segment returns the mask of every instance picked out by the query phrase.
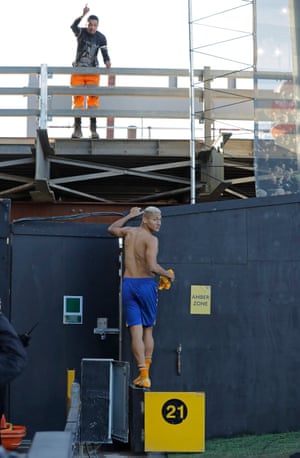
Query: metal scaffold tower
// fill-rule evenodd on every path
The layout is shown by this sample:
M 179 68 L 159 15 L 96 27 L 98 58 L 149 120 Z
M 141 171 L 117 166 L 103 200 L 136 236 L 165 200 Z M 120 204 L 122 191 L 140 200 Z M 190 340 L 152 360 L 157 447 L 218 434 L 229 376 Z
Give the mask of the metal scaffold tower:
M 212 0 L 203 7 L 203 2 L 188 0 L 189 45 L 190 103 L 190 158 L 191 162 L 190 171 L 191 187 L 190 200 L 191 204 L 196 203 L 196 167 L 195 155 L 196 135 L 195 122 L 203 123 L 204 142 L 207 146 L 211 146 L 215 136 L 217 116 L 211 113 L 217 113 L 217 109 L 211 105 L 211 94 L 216 77 L 211 77 L 211 69 L 220 68 L 220 62 L 226 63 L 225 69 L 218 72 L 218 79 L 226 78 L 230 75 L 240 76 L 241 72 L 253 71 L 253 0 L 231 0 L 226 2 L 226 10 L 222 0 Z M 195 112 L 195 88 L 202 88 L 202 112 Z M 224 94 L 230 94 L 230 90 L 236 89 L 236 78 L 231 78 L 229 85 L 222 90 Z M 195 69 L 202 69 L 202 78 L 197 80 Z M 232 118 L 230 126 L 233 130 L 237 128 Z M 245 102 L 249 102 L 249 98 L 245 98 Z M 244 102 L 239 100 L 238 104 Z M 225 105 L 219 108 L 224 109 Z

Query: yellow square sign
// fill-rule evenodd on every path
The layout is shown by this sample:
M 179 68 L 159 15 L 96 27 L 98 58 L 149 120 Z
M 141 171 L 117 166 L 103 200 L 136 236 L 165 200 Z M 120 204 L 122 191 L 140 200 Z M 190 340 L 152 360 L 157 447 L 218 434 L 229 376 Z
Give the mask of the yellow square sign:
M 144 392 L 145 408 L 144 414 L 145 446 L 145 452 L 201 452 L 205 451 L 205 393 L 199 392 Z
M 190 314 L 211 314 L 211 286 L 207 285 L 191 285 L 190 308 Z

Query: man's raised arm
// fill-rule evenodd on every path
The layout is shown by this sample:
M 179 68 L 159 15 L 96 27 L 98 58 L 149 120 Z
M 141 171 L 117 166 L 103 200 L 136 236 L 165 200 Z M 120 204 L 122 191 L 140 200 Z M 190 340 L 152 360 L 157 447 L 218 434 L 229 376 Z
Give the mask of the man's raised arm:
M 130 220 L 134 218 L 143 214 L 143 212 L 141 208 L 137 207 L 132 207 L 129 213 L 123 217 L 117 220 L 108 227 L 108 231 L 113 235 L 117 237 L 123 237 L 126 233 L 128 229 L 123 226 Z

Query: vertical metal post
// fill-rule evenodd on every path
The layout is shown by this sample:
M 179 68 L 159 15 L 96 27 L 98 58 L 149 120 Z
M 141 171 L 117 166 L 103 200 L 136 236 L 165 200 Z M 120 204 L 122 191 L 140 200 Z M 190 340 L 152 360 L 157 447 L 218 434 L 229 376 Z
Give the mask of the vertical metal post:
M 252 12 L 253 14 L 252 22 L 253 36 L 253 68 L 254 78 L 257 71 L 257 17 L 256 0 L 253 0 Z
M 205 144 L 212 145 L 212 128 L 213 122 L 209 116 L 205 116 L 206 112 L 210 113 L 212 108 L 212 104 L 211 81 L 211 70 L 209 66 L 205 66 L 203 70 L 203 74 L 204 104 L 204 134 Z
M 110 117 L 107 117 L 107 121 L 106 138 L 109 139 L 114 139 L 114 126 L 115 122 L 114 117 Z M 116 75 L 109 75 L 108 78 L 108 86 L 111 87 L 115 87 L 116 85 Z
M 257 153 L 259 145 L 259 138 L 258 133 L 259 127 L 258 122 L 256 118 L 256 103 L 258 91 L 257 65 L 257 17 L 256 0 L 253 0 L 253 5 L 252 9 L 253 15 L 252 23 L 253 33 L 253 80 L 254 98 L 253 102 L 254 120 L 254 149 L 253 153 L 254 157 L 255 182 L 255 193 L 256 195 L 258 185 L 257 180 L 257 173 L 259 173 L 257 159 Z
M 47 129 L 47 118 L 48 98 L 47 84 L 48 78 L 47 64 L 42 64 L 41 66 L 40 83 L 40 123 L 39 125 L 40 129 Z
M 122 287 L 123 265 L 123 238 L 119 238 L 118 240 L 119 248 L 119 299 L 119 321 L 118 325 L 119 329 L 118 353 L 119 362 L 120 361 L 122 360 L 122 348 L 123 334 L 122 330 L 123 322 L 123 313 L 122 292 Z
M 42 63 L 41 67 L 40 80 L 40 108 L 39 125 L 39 129 L 47 130 L 47 112 L 48 92 L 47 88 L 48 78 L 47 65 Z M 41 143 L 38 134 L 36 137 L 36 153 L 35 176 L 35 180 L 44 180 L 49 178 L 49 163 L 45 157 Z
M 196 178 L 195 155 L 195 115 L 194 80 L 194 70 L 193 47 L 193 40 L 192 7 L 192 0 L 188 0 L 188 11 L 189 33 L 189 60 L 190 66 L 189 70 L 190 86 L 189 96 L 190 102 L 190 188 L 190 203 L 195 204 L 196 200 L 196 196 L 195 192 L 196 186 Z
M 27 117 L 27 137 L 34 137 L 36 134 L 36 130 L 38 126 L 39 118 L 38 116 L 34 117 Z M 34 95 L 29 95 L 28 98 L 28 103 L 27 105 L 29 109 L 34 109 L 38 110 L 39 108 L 39 102 L 40 102 L 38 97 Z M 39 88 L 39 74 L 29 74 L 28 80 L 28 84 L 30 88 L 34 87 L 35 88 Z

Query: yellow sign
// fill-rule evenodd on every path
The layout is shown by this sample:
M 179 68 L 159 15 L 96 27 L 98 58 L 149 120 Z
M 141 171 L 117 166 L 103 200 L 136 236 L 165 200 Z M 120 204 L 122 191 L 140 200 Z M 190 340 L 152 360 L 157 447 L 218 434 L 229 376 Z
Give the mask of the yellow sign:
M 199 392 L 149 392 L 144 393 L 145 408 L 144 417 L 145 444 L 144 448 L 146 452 L 201 452 L 205 451 L 205 393 Z
M 211 286 L 205 285 L 191 285 L 190 314 L 211 314 Z

